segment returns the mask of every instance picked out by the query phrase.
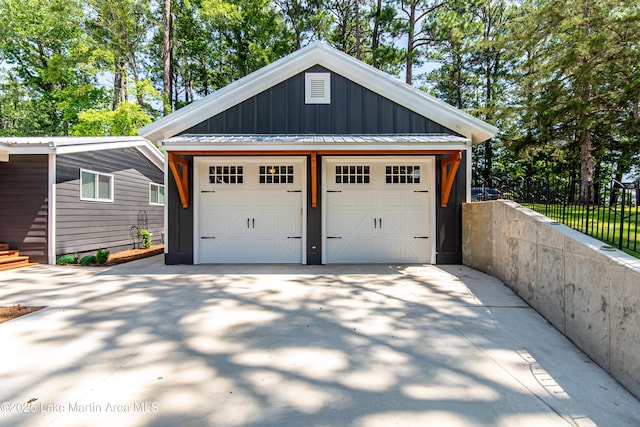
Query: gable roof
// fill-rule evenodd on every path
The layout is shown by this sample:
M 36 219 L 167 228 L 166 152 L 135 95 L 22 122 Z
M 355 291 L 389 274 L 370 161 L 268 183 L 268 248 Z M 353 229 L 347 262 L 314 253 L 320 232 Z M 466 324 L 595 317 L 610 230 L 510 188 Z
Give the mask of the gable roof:
M 162 170 L 164 170 L 164 156 L 161 151 L 148 140 L 138 136 L 124 136 L 120 137 L 6 137 L 0 138 L 0 161 L 2 156 L 8 156 L 14 154 L 63 154 L 123 148 L 135 148 Z
M 479 143 L 492 137 L 498 132 L 497 128 L 423 92 L 322 42 L 315 42 L 244 77 L 197 101 L 140 129 L 139 134 L 153 141 L 158 141 L 172 137 L 206 119 L 214 116 L 316 65 L 320 65 L 394 102 L 407 108 L 468 138 L 474 143 Z

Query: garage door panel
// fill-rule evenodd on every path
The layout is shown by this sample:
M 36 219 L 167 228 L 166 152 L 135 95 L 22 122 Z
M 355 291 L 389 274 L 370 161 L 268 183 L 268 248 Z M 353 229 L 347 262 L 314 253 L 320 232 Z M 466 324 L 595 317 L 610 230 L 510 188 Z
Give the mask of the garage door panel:
M 373 247 L 371 238 L 354 238 L 352 239 L 328 239 L 327 244 L 327 253 L 329 257 L 327 263 L 369 263 L 373 255 Z
M 406 204 L 405 195 L 401 193 L 397 193 L 385 192 L 383 195 L 383 206 L 388 207 L 404 207 Z
M 384 262 L 423 263 L 432 261 L 433 245 L 429 238 L 432 233 L 434 200 L 429 186 L 433 184 L 433 158 L 403 158 L 397 157 L 386 159 L 378 157 L 352 159 L 336 158 L 325 158 L 326 186 L 329 190 L 326 194 L 326 240 L 325 263 L 377 263 Z M 359 171 L 370 172 L 368 176 L 355 183 L 351 177 L 354 164 L 358 175 Z M 327 237 L 341 237 L 334 240 Z
M 405 207 L 413 207 L 423 209 L 427 209 L 429 202 L 429 194 L 422 192 L 414 192 L 412 193 L 410 192 L 403 195 L 403 203 Z
M 199 199 L 197 232 L 198 250 L 196 257 L 198 263 L 302 263 L 304 175 L 304 161 L 300 159 L 270 158 L 267 166 L 262 166 L 266 159 L 249 158 L 198 158 Z M 217 174 L 214 180 L 210 178 L 213 172 Z
M 345 193 L 345 197 L 351 198 L 352 202 L 352 206 L 357 207 L 370 207 L 374 205 L 374 198 L 371 193 L 355 192 L 348 192 L 350 193 Z

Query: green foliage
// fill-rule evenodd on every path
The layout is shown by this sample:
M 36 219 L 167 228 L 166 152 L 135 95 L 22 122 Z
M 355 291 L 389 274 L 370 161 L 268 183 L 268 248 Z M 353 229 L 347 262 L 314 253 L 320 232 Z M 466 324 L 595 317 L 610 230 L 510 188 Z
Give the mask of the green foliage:
M 104 264 L 108 260 L 109 254 L 109 250 L 106 250 L 98 249 L 95 256 L 97 264 Z
M 5 66 L 0 73 L 0 135 L 135 135 L 138 129 L 156 119 L 165 107 L 172 112 L 315 40 L 323 40 L 377 68 L 398 76 L 403 69 L 426 74 L 404 77 L 422 84 L 423 90 L 501 129 L 499 136 L 473 148 L 472 166 L 475 177 L 538 175 L 548 176 L 580 172 L 582 146 L 593 157 L 595 174 L 608 172 L 620 177 L 631 172 L 640 173 L 640 48 L 640 7 L 627 0 L 525 0 L 517 2 L 506 0 L 373 0 L 368 2 L 348 0 L 171 0 L 171 95 L 162 90 L 163 3 L 133 0 L 0 0 L 0 58 Z
M 97 111 L 92 109 L 81 112 L 78 116 L 78 123 L 72 127 L 70 134 L 80 136 L 129 136 L 137 134 L 137 129 L 148 124 L 152 121 L 150 116 L 146 113 L 140 105 L 127 102 L 119 103 L 118 108 L 114 111 L 106 111 L 108 110 Z
M 235 80 L 259 69 L 293 50 L 291 33 L 288 29 L 282 16 L 276 9 L 273 3 L 267 0 L 203 0 L 200 12 L 205 20 L 207 30 L 220 35 L 218 42 L 218 53 L 227 65 L 226 71 L 229 81 Z
M 73 264 L 77 263 L 75 256 L 68 254 L 61 256 L 56 260 L 56 264 L 60 265 Z
M 0 124 L 6 134 L 55 135 L 65 134 L 69 126 L 74 123 L 78 112 L 92 105 L 100 104 L 103 98 L 103 91 L 96 86 L 96 76 L 91 71 L 90 63 L 91 42 L 83 28 L 83 10 L 79 2 L 71 0 L 0 0 L 0 26 L 4 35 L 0 39 L 0 57 L 10 65 L 10 77 L 4 80 L 3 85 L 19 83 L 24 92 L 20 94 L 14 85 L 11 95 L 12 109 L 3 108 L 3 120 Z
M 142 229 L 139 234 L 142 238 L 142 243 L 144 248 L 150 248 L 152 244 L 152 238 L 151 234 L 148 230 L 144 229 Z
M 513 54 L 520 60 L 514 76 L 516 116 L 511 125 L 521 131 L 512 133 L 518 149 L 525 151 L 535 146 L 552 145 L 563 149 L 573 173 L 580 173 L 583 180 L 589 180 L 600 163 L 614 163 L 621 174 L 629 172 L 631 165 L 629 160 L 640 152 L 638 117 L 638 101 L 640 97 L 640 53 L 637 42 L 640 37 L 640 11 L 635 4 L 622 0 L 605 0 L 596 2 L 547 0 L 539 2 L 527 1 L 522 5 L 520 17 L 511 24 Z
M 96 256 L 92 255 L 88 255 L 81 258 L 79 264 L 85 266 L 95 264 L 97 264 L 97 261 Z

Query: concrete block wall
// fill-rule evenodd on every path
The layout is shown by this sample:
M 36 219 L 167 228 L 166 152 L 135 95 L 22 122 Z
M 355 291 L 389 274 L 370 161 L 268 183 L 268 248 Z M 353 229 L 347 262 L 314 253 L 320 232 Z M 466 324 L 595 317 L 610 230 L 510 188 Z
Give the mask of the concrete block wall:
M 463 263 L 500 279 L 637 397 L 640 398 L 640 260 L 511 201 L 489 201 L 463 204 Z

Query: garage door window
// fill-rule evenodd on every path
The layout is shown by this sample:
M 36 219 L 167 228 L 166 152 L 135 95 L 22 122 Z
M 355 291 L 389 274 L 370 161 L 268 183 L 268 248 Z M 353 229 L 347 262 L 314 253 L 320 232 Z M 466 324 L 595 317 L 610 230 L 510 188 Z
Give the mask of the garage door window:
M 420 166 L 396 166 L 392 165 L 390 166 L 386 166 L 386 184 L 420 184 Z
M 243 184 L 244 173 L 243 166 L 210 166 L 209 169 L 209 182 L 212 184 Z
M 259 182 L 262 184 L 290 184 L 294 183 L 294 167 L 287 165 L 281 165 L 277 166 L 259 166 Z
M 362 165 L 354 166 L 350 165 L 348 166 L 336 166 L 335 180 L 337 184 L 370 184 L 370 166 Z

